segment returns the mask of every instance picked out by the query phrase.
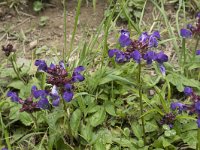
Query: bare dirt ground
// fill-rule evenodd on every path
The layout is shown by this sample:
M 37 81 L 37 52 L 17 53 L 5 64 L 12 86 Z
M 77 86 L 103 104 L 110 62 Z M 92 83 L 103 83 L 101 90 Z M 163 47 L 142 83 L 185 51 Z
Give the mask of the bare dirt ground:
M 16 11 L 5 6 L 0 6 L 0 46 L 5 45 L 9 43 L 12 43 L 16 49 L 20 52 L 20 54 L 24 55 L 28 57 L 30 53 L 34 48 L 38 48 L 45 45 L 50 48 L 54 48 L 58 50 L 62 50 L 64 45 L 64 32 L 63 19 L 64 21 L 63 14 L 63 6 L 61 2 L 56 0 L 52 0 L 50 4 L 46 4 L 44 9 L 38 14 L 33 11 L 33 7 L 30 3 L 27 7 L 20 8 Z M 75 44 L 77 44 L 81 39 L 83 35 L 90 35 L 90 33 L 94 33 L 96 28 L 100 23 L 102 21 L 107 4 L 104 0 L 102 0 L 97 2 L 96 11 L 94 12 L 91 1 L 87 4 L 83 1 L 80 14 L 78 27 L 77 29 L 77 33 L 75 37 Z M 74 22 L 76 13 L 77 1 L 75 0 L 69 0 L 67 3 L 67 40 L 69 44 L 74 26 Z M 40 20 L 42 16 L 48 18 L 44 26 L 40 26 L 41 22 Z M 0 51 L 1 61 L 2 59 L 2 51 Z

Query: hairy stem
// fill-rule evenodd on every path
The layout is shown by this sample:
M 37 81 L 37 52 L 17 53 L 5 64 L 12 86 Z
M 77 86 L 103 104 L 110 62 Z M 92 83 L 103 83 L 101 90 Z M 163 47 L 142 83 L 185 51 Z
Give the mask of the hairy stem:
M 21 76 L 18 69 L 15 64 L 14 61 L 13 55 L 12 57 L 11 55 L 11 60 L 10 61 L 12 65 L 12 67 L 15 73 L 20 80 L 24 82 L 25 85 L 26 83 L 26 82 Z
M 144 118 L 143 114 L 144 110 L 143 108 L 142 93 L 142 89 L 141 74 L 141 63 L 139 63 L 138 72 L 138 79 L 139 89 L 139 93 L 140 107 L 140 112 L 142 124 L 143 131 L 143 135 L 144 145 L 146 145 L 146 140 L 145 131 Z
M 36 131 L 38 127 L 38 126 L 36 117 L 31 113 L 30 114 L 30 115 L 33 120 Z
M 64 43 L 63 56 L 63 61 L 65 62 L 66 57 L 67 43 L 67 39 L 66 26 L 66 16 L 67 18 L 66 9 L 66 0 L 64 0 L 64 5 L 63 3 L 64 7 L 63 5 L 64 9 Z

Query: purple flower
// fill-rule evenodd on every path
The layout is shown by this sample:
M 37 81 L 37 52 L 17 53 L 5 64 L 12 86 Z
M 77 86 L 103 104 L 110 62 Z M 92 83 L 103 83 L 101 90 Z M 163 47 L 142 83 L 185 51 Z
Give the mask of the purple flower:
M 74 72 L 71 80 L 74 82 L 79 82 L 84 81 L 85 77 L 84 79 L 84 76 L 76 72 Z
M 63 67 L 61 68 L 65 69 L 65 65 L 63 61 L 60 61 L 59 63 L 60 67 Z
M 74 94 L 72 93 L 74 92 L 70 92 L 66 91 L 65 93 L 64 91 L 63 98 L 66 102 L 70 102 L 72 99 Z
M 68 83 L 66 85 L 65 83 L 65 88 L 67 91 L 71 91 L 72 89 L 72 85 Z
M 181 103 L 177 102 L 171 103 L 171 107 L 170 105 L 171 110 L 173 110 L 173 111 L 177 109 L 179 110 L 179 112 L 183 111 L 185 109 L 185 105 Z
M 38 70 L 41 70 L 46 72 L 47 70 L 47 65 L 45 61 L 43 60 L 36 60 L 35 62 L 35 66 L 38 66 Z
M 130 33 L 126 30 L 121 30 L 121 32 L 120 30 L 121 34 L 119 38 L 119 42 L 121 46 L 122 47 L 129 46 L 131 43 L 132 42 L 130 38 Z
M 163 76 L 167 75 L 166 74 L 166 70 L 164 66 L 164 65 L 161 64 L 160 66 L 160 70 Z
M 82 66 L 79 66 L 75 68 L 74 71 L 74 72 L 79 73 L 85 70 L 86 69 Z
M 144 60 L 146 60 L 147 64 L 151 64 L 154 59 L 155 61 L 156 55 L 157 54 L 153 51 L 148 51 L 143 57 Z
M 196 55 L 200 55 L 200 50 L 197 50 L 196 53 Z
M 53 70 L 54 68 L 55 70 L 56 65 L 52 63 L 51 63 L 49 67 L 49 68 Z
M 108 54 L 109 58 L 111 58 L 115 55 L 117 55 L 115 54 L 121 50 L 115 49 L 110 49 L 109 51 L 108 49 Z
M 149 36 L 147 32 L 143 32 L 140 36 L 138 40 L 138 41 L 143 43 L 143 44 L 147 43 L 148 39 L 149 41 Z
M 158 39 L 162 38 L 161 37 L 159 31 L 154 31 L 152 35 L 153 36 L 157 38 Z
M 187 30 L 188 28 L 191 32 L 192 31 L 196 28 L 195 27 L 194 28 L 192 24 L 188 24 L 187 26 Z
M 192 36 L 192 32 L 189 30 L 185 29 L 181 29 L 180 32 L 181 37 L 184 38 L 191 38 Z
M 197 120 L 197 123 L 199 129 L 200 127 L 200 116 Z
M 60 96 L 58 94 L 57 87 L 54 85 L 50 94 L 51 97 L 53 101 L 52 100 L 52 105 L 56 107 L 57 106 L 59 105 L 60 100 Z
M 18 102 L 20 99 L 16 93 L 14 92 L 8 91 L 7 96 L 8 97 L 10 97 L 13 102 Z
M 195 102 L 195 109 L 198 114 L 200 114 L 200 103 L 199 100 L 196 104 Z
M 5 148 L 0 149 L 3 150 L 8 150 L 8 149 L 4 147 Z
M 47 96 L 47 92 L 44 90 L 34 90 L 36 91 L 32 90 L 32 94 L 36 99 L 40 97 L 46 97 Z
M 38 101 L 37 106 L 42 109 L 49 109 L 50 105 L 48 99 L 43 97 Z
M 136 50 L 131 53 L 131 57 L 138 63 L 140 63 L 140 60 L 142 56 L 141 55 L 139 51 L 137 50 Z
M 168 61 L 168 56 L 161 51 L 162 52 L 157 53 L 156 55 L 156 59 L 155 59 L 159 64 L 163 64 L 163 63 Z
M 148 47 L 152 48 L 153 47 L 157 47 L 158 45 L 158 43 L 157 38 L 152 35 L 151 35 L 149 39 Z
M 115 61 L 118 63 L 124 63 L 126 60 L 125 54 L 121 51 L 118 51 L 116 54 Z
M 196 18 L 200 19 L 200 12 L 198 12 L 196 16 Z
M 187 97 L 188 96 L 192 95 L 193 91 L 193 89 L 189 87 L 185 87 L 184 89 L 184 93 Z

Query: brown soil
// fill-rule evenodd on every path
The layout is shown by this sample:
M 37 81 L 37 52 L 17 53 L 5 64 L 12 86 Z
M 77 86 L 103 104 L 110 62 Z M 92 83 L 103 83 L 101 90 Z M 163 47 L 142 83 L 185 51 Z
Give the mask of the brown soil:
M 0 46 L 5 45 L 11 42 L 17 50 L 26 56 L 36 47 L 37 48 L 45 45 L 49 48 L 53 48 L 57 50 L 62 50 L 64 45 L 64 41 L 63 12 L 63 8 L 61 2 L 56 0 L 52 0 L 50 4 L 45 4 L 44 10 L 38 14 L 33 11 L 32 5 L 28 5 L 27 7 L 21 8 L 18 7 L 18 12 L 15 10 L 9 9 L 5 6 L 0 8 Z M 95 32 L 95 30 L 101 22 L 104 15 L 104 11 L 107 5 L 105 1 L 102 0 L 97 2 L 96 11 L 94 12 L 91 1 L 87 5 L 85 1 L 82 2 L 81 12 L 80 14 L 78 27 L 77 29 L 77 33 L 75 37 L 75 46 L 81 40 L 83 35 L 87 32 L 87 36 L 88 35 Z M 73 30 L 76 10 L 77 4 L 77 0 L 69 0 L 67 3 L 67 37 L 68 45 L 71 38 L 71 34 Z M 40 18 L 43 16 L 49 17 L 44 26 L 40 26 Z M 2 57 L 2 52 L 1 50 L 0 55 Z

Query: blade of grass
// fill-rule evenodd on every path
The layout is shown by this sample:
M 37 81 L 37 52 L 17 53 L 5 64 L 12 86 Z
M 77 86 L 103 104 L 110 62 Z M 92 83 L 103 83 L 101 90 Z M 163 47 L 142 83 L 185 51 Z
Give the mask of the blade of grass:
M 67 62 L 68 62 L 73 48 L 74 40 L 77 28 L 78 24 L 79 14 L 80 16 L 80 11 L 82 0 L 78 0 L 78 5 L 77 6 L 75 19 L 73 32 L 72 33 L 72 37 L 70 43 L 70 47 L 67 58 Z

